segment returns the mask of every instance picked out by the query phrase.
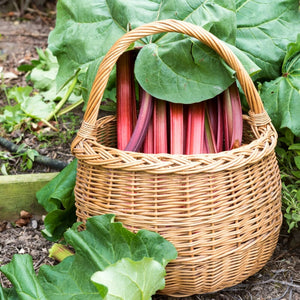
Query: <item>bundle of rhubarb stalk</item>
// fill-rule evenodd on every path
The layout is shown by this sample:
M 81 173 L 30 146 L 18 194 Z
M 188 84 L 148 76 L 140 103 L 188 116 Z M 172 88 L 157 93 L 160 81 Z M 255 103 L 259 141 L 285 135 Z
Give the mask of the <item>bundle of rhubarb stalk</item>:
M 127 51 L 121 55 L 117 62 L 117 147 L 121 150 L 149 153 L 192 154 L 211 153 L 215 153 L 228 150 L 239 147 L 241 144 L 243 129 L 242 111 L 238 88 L 235 83 L 223 92 L 215 97 L 204 101 L 190 104 L 175 103 L 155 98 L 145 91 L 142 87 L 138 85 L 134 77 L 134 65 L 135 55 L 133 51 Z

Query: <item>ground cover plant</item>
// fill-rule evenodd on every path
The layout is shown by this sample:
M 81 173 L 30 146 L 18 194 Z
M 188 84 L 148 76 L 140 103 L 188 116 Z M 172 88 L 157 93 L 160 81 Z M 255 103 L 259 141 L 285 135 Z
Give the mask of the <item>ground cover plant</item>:
M 34 271 L 31 256 L 16 254 L 10 263 L 1 267 L 0 269 L 13 283 L 15 287 L 8 289 L 3 289 L 0 284 L 0 293 L 1 299 L 108 299 L 123 299 L 134 300 L 143 299 L 147 300 L 160 289 L 164 288 L 165 267 L 169 261 L 175 259 L 177 255 L 175 247 L 156 233 L 142 230 L 135 234 L 122 227 L 122 223 L 115 223 L 113 215 L 104 215 L 88 219 L 85 231 L 77 231 L 78 223 L 64 233 L 65 241 L 75 249 L 76 253 L 66 258 L 59 264 L 55 266 L 49 266 L 45 265 L 41 267 L 38 276 Z
M 25 122 L 30 118 L 37 122 L 42 122 L 34 127 L 35 130 L 43 123 L 56 130 L 54 126 L 49 123 L 55 116 L 58 117 L 66 112 L 67 109 L 61 112 L 63 105 L 68 101 L 74 107 L 82 102 L 80 87 L 78 83 L 78 75 L 77 73 L 68 80 L 63 87 L 57 90 L 56 82 L 56 78 L 59 66 L 56 58 L 49 49 L 44 50 L 36 49 L 40 59 L 31 61 L 30 65 L 21 65 L 18 70 L 28 72 L 27 80 L 31 82 L 33 86 L 20 87 L 16 86 L 9 88 L 3 85 L 2 88 L 5 91 L 8 105 L 3 108 L 3 112 L 0 116 L 0 120 L 7 132 L 12 132 L 16 127 Z M 16 105 L 11 105 L 12 100 L 16 101 Z

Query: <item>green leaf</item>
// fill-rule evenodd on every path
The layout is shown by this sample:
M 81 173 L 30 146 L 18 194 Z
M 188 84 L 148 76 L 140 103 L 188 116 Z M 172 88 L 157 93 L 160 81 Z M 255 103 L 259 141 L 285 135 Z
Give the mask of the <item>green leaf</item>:
M 88 72 L 84 81 L 87 92 L 83 97 L 88 98 L 89 91 L 95 76 L 96 67 L 91 67 L 92 64 L 98 65 L 101 60 L 116 40 L 122 36 L 130 29 L 152 21 L 170 18 L 187 21 L 201 26 L 215 34 L 221 39 L 229 43 L 235 44 L 236 25 L 235 20 L 235 1 L 212 0 L 188 2 L 182 0 L 166 1 L 158 0 L 154 1 L 146 0 L 140 1 L 90 0 L 86 1 L 74 0 L 58 1 L 57 10 L 57 19 L 56 26 L 49 36 L 49 46 L 58 60 L 60 66 L 57 80 L 59 87 L 78 67 Z M 212 60 L 211 54 L 206 58 L 207 49 L 194 41 L 184 35 L 171 33 L 164 33 L 159 35 L 142 39 L 137 45 L 148 45 L 137 59 L 137 75 L 141 84 L 149 92 L 163 99 L 168 98 L 175 102 L 194 102 L 218 93 L 228 87 L 234 80 L 232 73 L 218 58 Z M 209 70 L 208 75 L 200 77 L 199 72 Z M 153 52 L 159 54 L 159 60 L 152 56 Z M 211 65 L 212 61 L 216 62 L 213 73 Z M 195 57 L 203 59 L 200 64 L 199 61 L 194 62 Z M 188 89 L 188 94 L 182 98 L 182 94 Z M 150 60 L 154 62 L 153 66 Z
M 296 197 L 299 202 L 300 202 L 300 189 L 299 189 L 296 194 Z
M 295 175 L 295 177 L 300 179 L 300 171 L 294 171 L 292 170 L 291 172 L 294 177 Z
M 47 214 L 44 220 L 44 223 L 45 229 L 41 230 L 43 235 L 47 240 L 55 242 L 59 240 L 63 235 L 66 230 L 76 221 L 76 212 L 75 203 L 74 203 L 66 208 L 62 207 L 52 211 Z
M 285 56 L 286 48 L 288 44 L 295 41 L 300 29 L 300 25 L 299 0 L 275 0 L 271 1 L 257 0 L 236 0 L 237 34 L 236 46 L 247 54 L 262 70 L 254 79 L 266 79 L 271 80 L 280 76 L 281 66 Z
M 150 232 L 145 230 L 141 230 L 136 234 L 133 233 L 124 228 L 120 222 L 113 223 L 114 215 L 102 215 L 104 216 L 94 217 L 88 220 L 86 227 L 87 231 L 81 232 L 77 232 L 76 228 L 69 229 L 65 234 L 66 241 L 75 248 L 76 246 L 80 245 L 80 254 L 83 256 L 87 256 L 93 258 L 93 262 L 98 269 L 102 270 L 111 264 L 116 262 L 124 257 L 129 257 L 136 261 L 140 260 L 144 257 L 152 257 L 159 262 L 164 265 L 177 256 L 177 253 L 173 245 L 154 232 Z M 102 239 L 97 239 L 93 244 L 88 247 L 85 246 L 90 244 L 92 234 L 93 236 L 100 235 Z M 99 249 L 104 249 L 100 254 Z
M 123 300 L 150 300 L 152 295 L 156 294 L 156 291 L 164 288 L 165 284 L 164 278 L 165 274 L 165 269 L 161 264 L 151 258 L 147 257 L 140 261 L 135 262 L 130 259 L 126 258 L 119 261 L 115 264 L 108 267 L 103 271 L 96 272 L 91 279 L 97 287 L 99 292 L 102 297 L 108 300 L 122 299 Z
M 70 84 L 66 84 L 62 90 L 58 90 L 56 84 L 56 79 L 59 67 L 57 59 L 48 48 L 44 52 L 40 49 L 37 50 L 40 58 L 39 62 L 32 70 L 30 74 L 30 79 L 33 83 L 35 89 L 39 90 L 40 94 L 43 98 L 44 101 L 52 101 L 57 99 L 61 99 L 66 93 Z M 69 102 L 74 102 L 78 101 L 81 97 L 81 95 L 76 96 L 73 92 L 69 99 Z
M 294 156 L 294 160 L 296 165 L 299 170 L 300 170 L 300 156 L 296 156 L 295 158 Z
M 9 90 L 8 95 L 10 99 L 13 99 L 19 103 L 22 110 L 26 115 L 32 117 L 32 118 L 45 119 L 51 112 L 54 109 L 55 105 L 52 101 L 47 103 L 43 101 L 43 97 L 39 94 L 36 94 L 32 96 L 30 95 L 32 91 L 32 87 L 28 86 L 24 87 L 13 87 L 13 88 Z
M 5 289 L 1 287 L 1 284 L 0 286 L 0 299 L 3 300 L 20 300 L 20 299 L 17 294 L 14 288 Z
M 16 292 L 21 300 L 37 300 L 35 299 L 45 300 L 49 299 L 44 292 L 37 278 L 34 270 L 31 256 L 27 254 L 23 255 L 14 255 L 12 261 L 8 264 L 1 267 L 0 270 L 4 273 L 14 286 Z
M 164 47 L 160 47 L 156 44 L 150 44 L 146 46 L 139 52 L 135 66 L 135 72 L 137 80 L 146 91 L 157 98 L 174 102 L 181 102 L 192 103 L 211 98 L 222 92 L 224 86 L 228 87 L 234 80 L 233 72 L 224 68 L 221 60 L 209 49 L 202 55 L 198 45 L 190 40 L 186 39 L 175 43 L 170 43 Z M 220 69 L 224 72 L 216 72 L 215 69 Z M 198 88 L 201 92 L 195 93 Z M 188 69 L 182 68 L 189 65 Z M 193 55 L 189 55 L 191 50 Z M 169 84 L 172 82 L 177 84 Z
M 291 144 L 293 145 L 289 146 L 288 150 L 300 150 L 300 143 L 294 143 L 296 144 Z
M 15 87 L 8 90 L 8 98 L 11 99 L 15 100 L 16 102 L 20 103 L 24 102 L 27 97 L 29 97 L 33 89 L 32 87 L 28 86 L 24 87 Z
M 282 76 L 272 81 L 263 83 L 261 90 L 261 97 L 265 107 L 271 118 L 273 123 L 278 130 L 282 128 L 289 128 L 293 134 L 299 137 L 300 135 L 300 93 L 300 35 L 299 35 L 296 43 L 289 44 L 285 61 L 285 63 L 282 68 Z M 298 52 L 294 51 L 298 48 Z
M 13 106 L 6 106 L 5 105 L 4 110 L 2 115 L 0 115 L 0 123 L 4 125 L 2 126 L 9 132 L 13 131 L 15 126 L 25 120 L 27 117 L 23 111 L 22 110 L 20 104 L 17 104 Z
M 30 159 L 29 158 L 26 162 L 26 166 L 28 170 L 32 169 L 33 163 L 34 162 Z
M 34 273 L 31 258 L 27 255 L 15 255 L 12 261 L 7 265 L 0 267 L 0 269 L 13 283 L 15 290 L 21 300 L 37 299 L 76 300 L 88 299 L 86 300 L 103 299 L 90 279 L 93 274 L 98 271 L 102 271 L 107 267 L 116 263 L 124 258 L 130 258 L 133 262 L 127 261 L 125 273 L 136 268 L 135 261 L 140 261 L 146 256 L 157 263 L 149 262 L 150 272 L 155 272 L 161 268 L 161 274 L 164 273 L 163 269 L 164 265 L 160 264 L 160 261 L 167 262 L 176 258 L 177 254 L 175 247 L 156 233 L 144 231 L 140 231 L 136 234 L 132 233 L 122 226 L 122 223 L 113 223 L 114 215 L 103 215 L 90 218 L 87 221 L 85 231 L 78 231 L 76 226 L 68 230 L 65 234 L 66 241 L 75 249 L 75 254 L 66 258 L 60 263 L 54 266 L 43 265 L 40 269 L 37 277 Z M 152 273 L 143 273 L 141 268 L 137 268 L 144 278 L 152 278 Z M 143 293 L 149 292 L 148 281 L 143 287 Z M 161 282 L 157 286 L 157 288 L 162 288 Z M 119 282 L 120 286 L 124 286 L 124 282 Z M 151 292 L 155 289 L 151 286 Z M 9 293 L 6 289 L 3 293 Z M 154 282 L 149 282 L 150 286 Z M 119 272 L 121 265 L 118 266 Z M 14 290 L 10 290 L 12 294 Z
M 76 221 L 75 206 L 74 189 L 76 178 L 77 160 L 75 159 L 44 187 L 36 193 L 38 203 L 42 205 L 48 213 L 44 221 L 45 228 L 42 232 L 47 239 L 52 241 L 56 241 L 61 238 L 66 229 L 70 227 Z
M 39 155 L 39 154 L 36 150 L 32 149 L 28 149 L 27 151 L 26 149 L 26 153 L 29 159 L 33 161 L 34 161 L 35 157 Z
M 7 170 L 6 163 L 2 163 L 1 166 L 0 170 L 2 175 L 9 175 Z
M 69 207 L 74 202 L 69 198 L 72 198 L 76 177 L 77 159 L 75 159 L 66 167 L 54 178 L 46 185 L 36 193 L 39 205 L 40 204 L 45 208 L 47 212 L 50 212 L 57 209 L 61 207 L 61 204 L 65 208 Z
M 54 92 L 53 93 L 55 97 L 56 93 L 56 89 L 55 84 L 53 88 L 53 82 L 55 82 L 55 79 L 59 68 L 58 63 L 56 58 L 49 49 L 47 49 L 43 52 L 44 51 L 38 51 L 40 57 L 40 61 L 38 65 L 33 68 L 33 69 L 30 76 L 31 81 L 34 83 L 35 88 L 40 90 L 43 91 L 48 90 L 48 91 L 54 88 Z M 50 100 L 49 98 L 46 100 Z

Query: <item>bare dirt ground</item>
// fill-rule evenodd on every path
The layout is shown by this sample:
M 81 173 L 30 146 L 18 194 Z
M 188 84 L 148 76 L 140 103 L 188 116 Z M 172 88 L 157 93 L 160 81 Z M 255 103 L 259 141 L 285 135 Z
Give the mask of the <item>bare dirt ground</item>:
M 190 300 L 222 300 L 232 299 L 241 300 L 256 300 L 279 299 L 300 300 L 300 245 L 299 230 L 290 235 L 283 229 L 274 255 L 264 268 L 258 273 L 238 285 L 213 294 L 199 295 L 183 298 L 175 298 L 157 295 L 152 299 L 161 300 L 181 299 Z M 7 86 L 26 85 L 25 75 L 16 69 L 23 62 L 29 63 L 31 59 L 37 58 L 35 47 L 45 48 L 47 44 L 47 37 L 54 24 L 54 19 L 47 17 L 41 12 L 36 11 L 29 14 L 27 20 L 20 20 L 12 14 L 6 14 L 0 18 L 0 67 L 3 73 L 12 75 L 1 82 Z M 8 263 L 15 253 L 30 253 L 33 258 L 35 269 L 38 270 L 40 265 L 54 263 L 48 256 L 48 250 L 52 244 L 43 238 L 40 231 L 43 227 L 42 220 L 32 220 L 26 227 L 17 227 L 0 219 L 0 265 Z M 42 154 L 67 161 L 71 159 L 68 144 L 62 146 L 57 145 L 51 149 L 46 149 Z M 13 135 L 23 135 L 21 140 L 40 152 L 39 143 L 32 134 L 20 131 L 8 135 L 2 130 L 0 125 L 0 135 L 9 138 Z M 32 172 L 50 172 L 50 168 L 34 165 Z M 0 107 L 6 105 L 3 91 L 0 95 Z M 0 283 L 8 287 L 8 282 L 3 275 L 0 275 Z M 12 172 L 19 173 L 19 168 L 12 166 Z M 11 164 L 17 164 L 16 160 Z
M 25 86 L 31 83 L 25 81 L 26 73 L 18 71 L 18 67 L 23 64 L 30 64 L 31 60 L 38 59 L 36 48 L 46 49 L 47 45 L 47 38 L 55 23 L 55 17 L 45 17 L 44 12 L 38 11 L 38 13 L 32 14 L 26 14 L 29 19 L 21 21 L 19 18 L 9 16 L 9 12 L 5 17 L 0 18 L 0 71 L 2 75 L 0 94 L 0 109 L 8 104 L 5 95 L 5 90 L 13 86 Z M 0 135 L 5 138 L 13 142 L 18 140 L 18 146 L 25 143 L 29 148 L 37 150 L 39 154 L 54 159 L 69 162 L 74 158 L 70 152 L 70 142 L 74 136 L 69 134 L 75 129 L 69 127 L 75 124 L 70 125 L 69 119 L 60 119 L 59 134 L 46 127 L 42 135 L 43 142 L 38 138 L 38 134 L 35 134 L 27 128 L 28 124 L 24 124 L 8 135 L 0 125 Z M 35 163 L 33 170 L 23 170 L 20 166 L 22 159 L 21 157 L 15 157 L 8 152 L 9 174 L 13 174 L 58 171 L 50 167 L 46 167 Z M 81 107 L 75 111 L 73 118 L 77 118 L 79 128 L 82 113 Z M 7 151 L 7 149 L 0 146 L 0 151 Z M 52 143 L 47 143 L 50 139 Z

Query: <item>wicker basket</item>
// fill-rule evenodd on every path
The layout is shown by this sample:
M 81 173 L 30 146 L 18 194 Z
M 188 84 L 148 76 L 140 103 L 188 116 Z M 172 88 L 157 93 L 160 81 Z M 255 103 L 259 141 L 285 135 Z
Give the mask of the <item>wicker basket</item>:
M 272 254 L 276 245 L 282 220 L 281 209 L 281 186 L 279 172 L 274 150 L 277 140 L 277 135 L 251 79 L 235 55 L 217 38 L 200 27 L 185 22 L 173 20 L 163 20 L 144 25 L 129 32 L 116 42 L 102 61 L 95 79 L 82 125 L 72 145 L 72 151 L 78 159 L 78 168 L 75 192 L 78 219 L 84 222 L 90 216 L 108 213 L 116 213 L 116 219 L 132 230 L 145 229 L 156 231 L 174 244 L 178 252 L 178 258 L 167 265 L 166 287 L 161 293 L 174 296 L 185 296 L 216 291 L 237 284 L 255 273 L 263 267 Z M 115 117 L 111 116 L 98 119 L 99 106 L 111 71 L 119 56 L 128 48 L 131 43 L 145 36 L 163 32 L 179 32 L 196 38 L 216 51 L 235 72 L 246 96 L 250 109 L 249 114 L 244 116 L 243 144 L 240 148 L 215 154 L 185 155 L 147 154 L 116 150 L 116 126 Z

